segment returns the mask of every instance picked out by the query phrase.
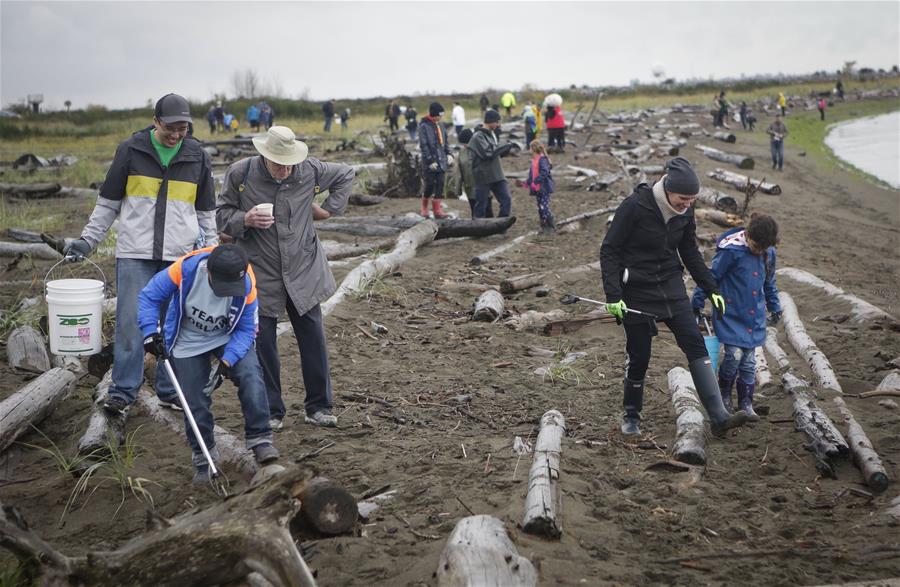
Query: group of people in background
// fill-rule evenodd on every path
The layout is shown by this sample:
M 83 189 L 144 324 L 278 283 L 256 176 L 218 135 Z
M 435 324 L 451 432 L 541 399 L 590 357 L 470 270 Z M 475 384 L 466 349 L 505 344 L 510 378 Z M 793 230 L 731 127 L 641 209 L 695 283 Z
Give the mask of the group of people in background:
M 235 133 L 239 130 L 240 122 L 237 116 L 226 111 L 221 100 L 217 100 L 215 104 L 209 107 L 206 117 L 211 134 L 229 132 Z M 246 111 L 246 121 L 251 130 L 258 132 L 263 125 L 267 130 L 274 124 L 274 110 L 267 102 L 262 101 L 256 104 L 251 104 Z

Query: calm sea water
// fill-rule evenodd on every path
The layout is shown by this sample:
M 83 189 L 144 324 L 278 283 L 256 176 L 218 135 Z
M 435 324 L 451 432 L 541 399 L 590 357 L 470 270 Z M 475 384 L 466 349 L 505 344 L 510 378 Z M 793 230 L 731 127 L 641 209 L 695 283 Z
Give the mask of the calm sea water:
M 832 149 L 837 156 L 858 168 L 871 174 L 887 182 L 896 188 L 900 188 L 900 110 L 892 113 L 836 124 L 825 138 L 826 145 Z

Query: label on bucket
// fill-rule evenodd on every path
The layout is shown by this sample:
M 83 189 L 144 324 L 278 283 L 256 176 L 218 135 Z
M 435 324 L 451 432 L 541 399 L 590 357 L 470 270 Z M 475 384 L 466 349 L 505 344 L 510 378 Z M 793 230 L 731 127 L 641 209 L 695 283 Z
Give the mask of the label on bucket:
M 92 314 L 56 314 L 57 323 L 56 336 L 57 347 L 59 352 L 70 353 L 92 352 L 93 348 L 91 337 L 92 332 L 91 323 Z

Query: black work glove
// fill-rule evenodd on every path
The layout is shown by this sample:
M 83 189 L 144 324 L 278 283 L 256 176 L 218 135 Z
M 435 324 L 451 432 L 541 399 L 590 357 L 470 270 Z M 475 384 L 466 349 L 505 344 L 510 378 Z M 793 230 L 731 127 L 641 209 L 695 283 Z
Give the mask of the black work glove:
M 778 324 L 781 320 L 782 316 L 782 311 L 776 312 L 770 312 L 768 316 L 767 323 L 770 326 L 774 326 Z
M 161 333 L 157 332 L 145 338 L 143 344 L 145 352 L 153 355 L 158 358 L 164 357 L 165 355 L 164 339 Z
M 80 238 L 71 240 L 63 249 L 63 254 L 68 262 L 79 262 L 84 260 L 91 252 L 91 247 L 89 243 L 82 238 Z

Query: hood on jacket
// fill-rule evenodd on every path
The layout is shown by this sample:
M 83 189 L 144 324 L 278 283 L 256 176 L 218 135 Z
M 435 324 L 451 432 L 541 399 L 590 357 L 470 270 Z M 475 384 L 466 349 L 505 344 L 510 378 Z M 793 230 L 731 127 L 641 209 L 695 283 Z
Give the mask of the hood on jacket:
M 742 227 L 737 227 L 727 231 L 721 235 L 717 241 L 717 249 L 749 249 L 746 239 L 746 229 Z

